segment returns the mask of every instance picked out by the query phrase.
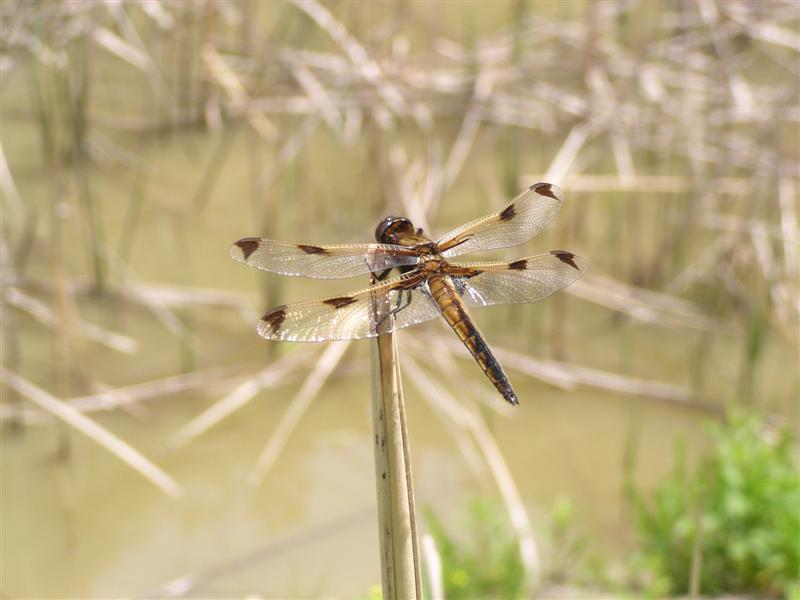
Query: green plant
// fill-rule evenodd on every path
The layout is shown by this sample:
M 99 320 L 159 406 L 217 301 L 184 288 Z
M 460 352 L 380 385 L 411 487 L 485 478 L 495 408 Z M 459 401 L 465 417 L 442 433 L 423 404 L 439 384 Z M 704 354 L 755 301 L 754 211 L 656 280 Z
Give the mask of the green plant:
M 796 448 L 789 431 L 769 427 L 761 417 L 736 415 L 725 425 L 716 426 L 712 432 L 714 451 L 690 473 L 680 455 L 675 472 L 656 489 L 650 503 L 631 488 L 629 492 L 635 508 L 636 524 L 643 548 L 636 561 L 638 580 L 651 595 L 698 593 L 709 595 L 725 593 L 742 593 L 769 596 L 795 597 L 800 587 L 800 488 Z
M 547 548 L 546 555 L 547 568 L 545 576 L 545 580 L 555 583 L 588 584 L 594 583 L 593 579 L 597 579 L 591 571 L 591 558 L 587 551 L 588 539 L 577 533 L 575 524 L 576 508 L 574 502 L 567 496 L 559 496 L 550 511 L 549 525 L 545 539 Z
M 504 517 L 505 513 L 494 503 L 486 499 L 476 498 L 469 503 L 467 517 L 461 529 L 469 534 L 466 540 L 448 533 L 440 520 L 430 510 L 426 511 L 426 522 L 429 531 L 434 538 L 441 558 L 443 583 L 445 596 L 449 600 L 484 598 L 519 598 L 525 596 L 525 569 L 520 557 L 518 541 Z

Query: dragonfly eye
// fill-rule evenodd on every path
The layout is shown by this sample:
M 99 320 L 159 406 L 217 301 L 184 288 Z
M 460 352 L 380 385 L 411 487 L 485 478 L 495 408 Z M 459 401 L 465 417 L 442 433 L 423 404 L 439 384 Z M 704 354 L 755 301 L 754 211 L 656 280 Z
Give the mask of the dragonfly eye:
M 386 217 L 377 227 L 375 233 L 376 240 L 381 243 L 396 244 L 400 236 L 414 232 L 413 224 L 407 218 L 401 217 Z

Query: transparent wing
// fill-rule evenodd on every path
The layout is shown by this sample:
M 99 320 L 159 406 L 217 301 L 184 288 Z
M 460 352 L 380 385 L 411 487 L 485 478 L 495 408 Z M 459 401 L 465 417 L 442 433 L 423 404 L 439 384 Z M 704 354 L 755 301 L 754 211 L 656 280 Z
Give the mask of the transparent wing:
M 454 264 L 450 266 L 451 276 L 467 307 L 482 307 L 492 305 L 536 302 L 574 282 L 586 271 L 585 261 L 568 251 L 551 251 L 551 252 L 517 260 L 509 263 L 486 263 Z
M 472 252 L 496 249 L 519 245 L 540 233 L 553 219 L 563 203 L 563 191 L 555 185 L 547 183 L 537 183 L 518 196 L 502 210 L 466 224 L 444 235 L 436 241 L 439 252 L 445 257 L 452 257 Z
M 356 244 L 321 246 L 250 237 L 241 239 L 231 246 L 230 254 L 233 259 L 248 265 L 267 271 L 284 275 L 291 275 L 325 279 L 350 277 L 402 266 L 417 264 L 417 256 L 410 248 L 385 244 Z
M 337 340 L 349 340 L 374 337 L 380 332 L 393 331 L 436 318 L 441 314 L 438 307 L 430 295 L 424 276 L 412 273 L 345 296 L 301 302 L 272 309 L 263 316 L 258 326 L 258 333 L 267 339 L 304 342 L 317 342 Z

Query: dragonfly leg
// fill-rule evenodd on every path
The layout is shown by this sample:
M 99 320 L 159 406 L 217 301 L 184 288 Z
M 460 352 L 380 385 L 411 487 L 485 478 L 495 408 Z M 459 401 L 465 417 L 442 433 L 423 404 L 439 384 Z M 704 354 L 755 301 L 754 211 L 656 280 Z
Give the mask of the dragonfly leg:
M 381 281 L 385 279 L 389 274 L 392 270 L 392 268 L 382 270 L 381 272 L 373 271 L 374 270 L 365 256 L 364 262 L 367 267 L 370 271 L 372 278 L 376 281 Z
M 395 307 L 389 314 L 393 316 L 398 314 L 401 311 L 411 305 L 412 297 L 412 290 L 401 291 L 401 292 L 398 296 L 397 302 Z M 403 302 L 404 296 L 406 300 L 404 304 Z
M 384 315 L 382 317 L 376 326 L 376 330 L 380 331 L 380 328 L 387 319 L 396 315 L 401 311 L 411 305 L 412 297 L 412 290 L 404 290 L 399 293 L 397 297 L 396 305 Z M 406 301 L 402 302 L 405 297 Z

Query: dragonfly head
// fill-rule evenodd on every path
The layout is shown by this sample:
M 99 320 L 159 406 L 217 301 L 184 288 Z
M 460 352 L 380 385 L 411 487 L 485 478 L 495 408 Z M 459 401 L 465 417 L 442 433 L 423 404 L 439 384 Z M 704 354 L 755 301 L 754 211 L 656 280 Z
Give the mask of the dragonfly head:
M 376 240 L 381 243 L 392 244 L 397 244 L 403 238 L 414 234 L 415 230 L 413 225 L 409 219 L 402 217 L 388 217 L 381 221 L 376 229 L 375 234 Z

